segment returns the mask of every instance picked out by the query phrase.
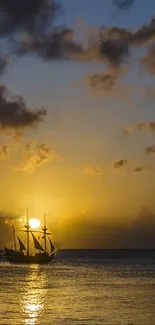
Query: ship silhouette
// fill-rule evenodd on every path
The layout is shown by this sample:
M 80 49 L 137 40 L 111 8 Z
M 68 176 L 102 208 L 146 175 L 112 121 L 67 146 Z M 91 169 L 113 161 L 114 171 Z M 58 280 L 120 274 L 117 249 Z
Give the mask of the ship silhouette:
M 14 226 L 12 226 L 13 236 L 14 245 L 14 249 L 12 249 L 5 247 L 5 257 L 8 261 L 12 263 L 25 264 L 46 264 L 52 261 L 56 253 L 56 248 L 52 242 L 50 236 L 52 234 L 47 231 L 48 230 L 46 226 L 46 217 L 44 214 L 44 226 L 41 231 L 37 230 L 32 230 L 29 224 L 29 217 L 28 208 L 27 211 L 27 218 L 24 230 L 20 230 L 26 233 L 26 241 L 27 243 L 25 248 L 25 246 L 19 237 L 16 233 Z M 44 247 L 41 245 L 34 234 L 35 233 L 42 233 L 43 235 L 44 243 Z M 30 235 L 32 236 L 34 248 L 34 249 L 38 251 L 33 255 L 30 251 Z M 49 241 L 50 247 L 50 252 L 47 251 L 47 236 Z M 19 249 L 17 249 L 16 241 L 16 237 L 18 239 L 19 247 Z

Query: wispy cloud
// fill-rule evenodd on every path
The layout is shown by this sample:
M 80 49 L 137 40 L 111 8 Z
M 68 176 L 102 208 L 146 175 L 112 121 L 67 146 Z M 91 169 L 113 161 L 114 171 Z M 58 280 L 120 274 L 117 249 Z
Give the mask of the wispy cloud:
M 4 143 L 0 143 L 0 160 L 2 160 L 6 158 L 8 158 L 10 151 L 10 150 L 6 144 Z
M 57 154 L 55 150 L 54 151 L 50 145 L 46 143 L 33 142 L 29 142 L 24 146 L 23 153 L 23 159 L 19 166 L 16 168 L 14 169 L 16 170 L 25 172 L 29 172 L 29 173 L 33 172 L 42 165 L 49 162 L 58 160 L 63 158 Z
M 130 173 L 139 173 L 144 171 L 149 170 L 153 167 L 153 165 L 148 163 L 139 163 L 139 164 L 131 160 L 127 159 L 121 159 L 119 160 L 112 163 L 113 164 L 109 163 L 108 165 L 102 164 L 89 164 L 86 166 L 85 166 L 84 170 L 86 174 L 94 176 L 100 176 L 107 175 L 115 170 L 125 170 Z
M 131 85 L 124 84 L 120 82 L 118 82 L 118 76 L 122 74 L 126 71 L 125 67 L 124 69 L 110 69 L 106 72 L 105 73 L 93 74 L 87 75 L 85 78 L 85 82 L 88 86 L 88 87 L 92 94 L 97 95 L 104 96 L 105 98 L 109 98 L 123 100 L 131 100 L 131 95 L 133 91 L 133 86 Z
M 136 166 L 133 170 L 134 173 L 138 173 L 148 170 L 150 170 L 151 166 L 151 164 L 144 164 L 142 165 Z
M 139 123 L 131 125 L 128 126 L 124 128 L 124 133 L 127 135 L 129 135 L 137 131 L 140 132 L 144 131 L 155 132 L 155 122 L 139 122 Z
M 105 166 L 101 164 L 91 164 L 87 165 L 84 169 L 85 173 L 89 175 L 96 176 L 100 176 L 104 175 L 105 171 Z

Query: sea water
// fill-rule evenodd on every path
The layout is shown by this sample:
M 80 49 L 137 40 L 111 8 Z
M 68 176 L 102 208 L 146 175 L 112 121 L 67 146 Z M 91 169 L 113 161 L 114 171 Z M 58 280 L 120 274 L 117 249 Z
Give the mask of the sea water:
M 11 325 L 25 324 L 29 325 L 33 324 L 52 325 L 119 325 L 155 325 L 155 251 L 122 251 L 86 250 L 80 251 L 65 251 L 59 252 L 51 264 L 39 266 L 37 265 L 12 265 L 4 261 L 0 262 L 0 324 Z

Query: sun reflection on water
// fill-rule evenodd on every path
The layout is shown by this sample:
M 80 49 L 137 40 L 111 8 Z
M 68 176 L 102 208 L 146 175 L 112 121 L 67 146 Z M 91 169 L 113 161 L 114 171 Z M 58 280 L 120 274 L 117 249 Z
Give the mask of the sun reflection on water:
M 44 304 L 46 293 L 46 277 L 45 273 L 41 270 L 39 266 L 35 265 L 31 265 L 29 268 L 29 272 L 25 280 L 25 289 L 21 296 L 20 300 L 23 317 L 23 324 L 28 325 L 34 325 L 39 324 L 39 320 L 41 313 L 42 312 L 44 308 Z

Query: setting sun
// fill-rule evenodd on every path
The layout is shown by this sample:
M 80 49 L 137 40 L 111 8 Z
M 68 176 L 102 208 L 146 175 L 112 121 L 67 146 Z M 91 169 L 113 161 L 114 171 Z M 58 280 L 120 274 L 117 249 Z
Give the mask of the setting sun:
M 40 220 L 35 218 L 33 218 L 29 220 L 29 224 L 31 228 L 35 229 L 39 227 L 40 225 Z

